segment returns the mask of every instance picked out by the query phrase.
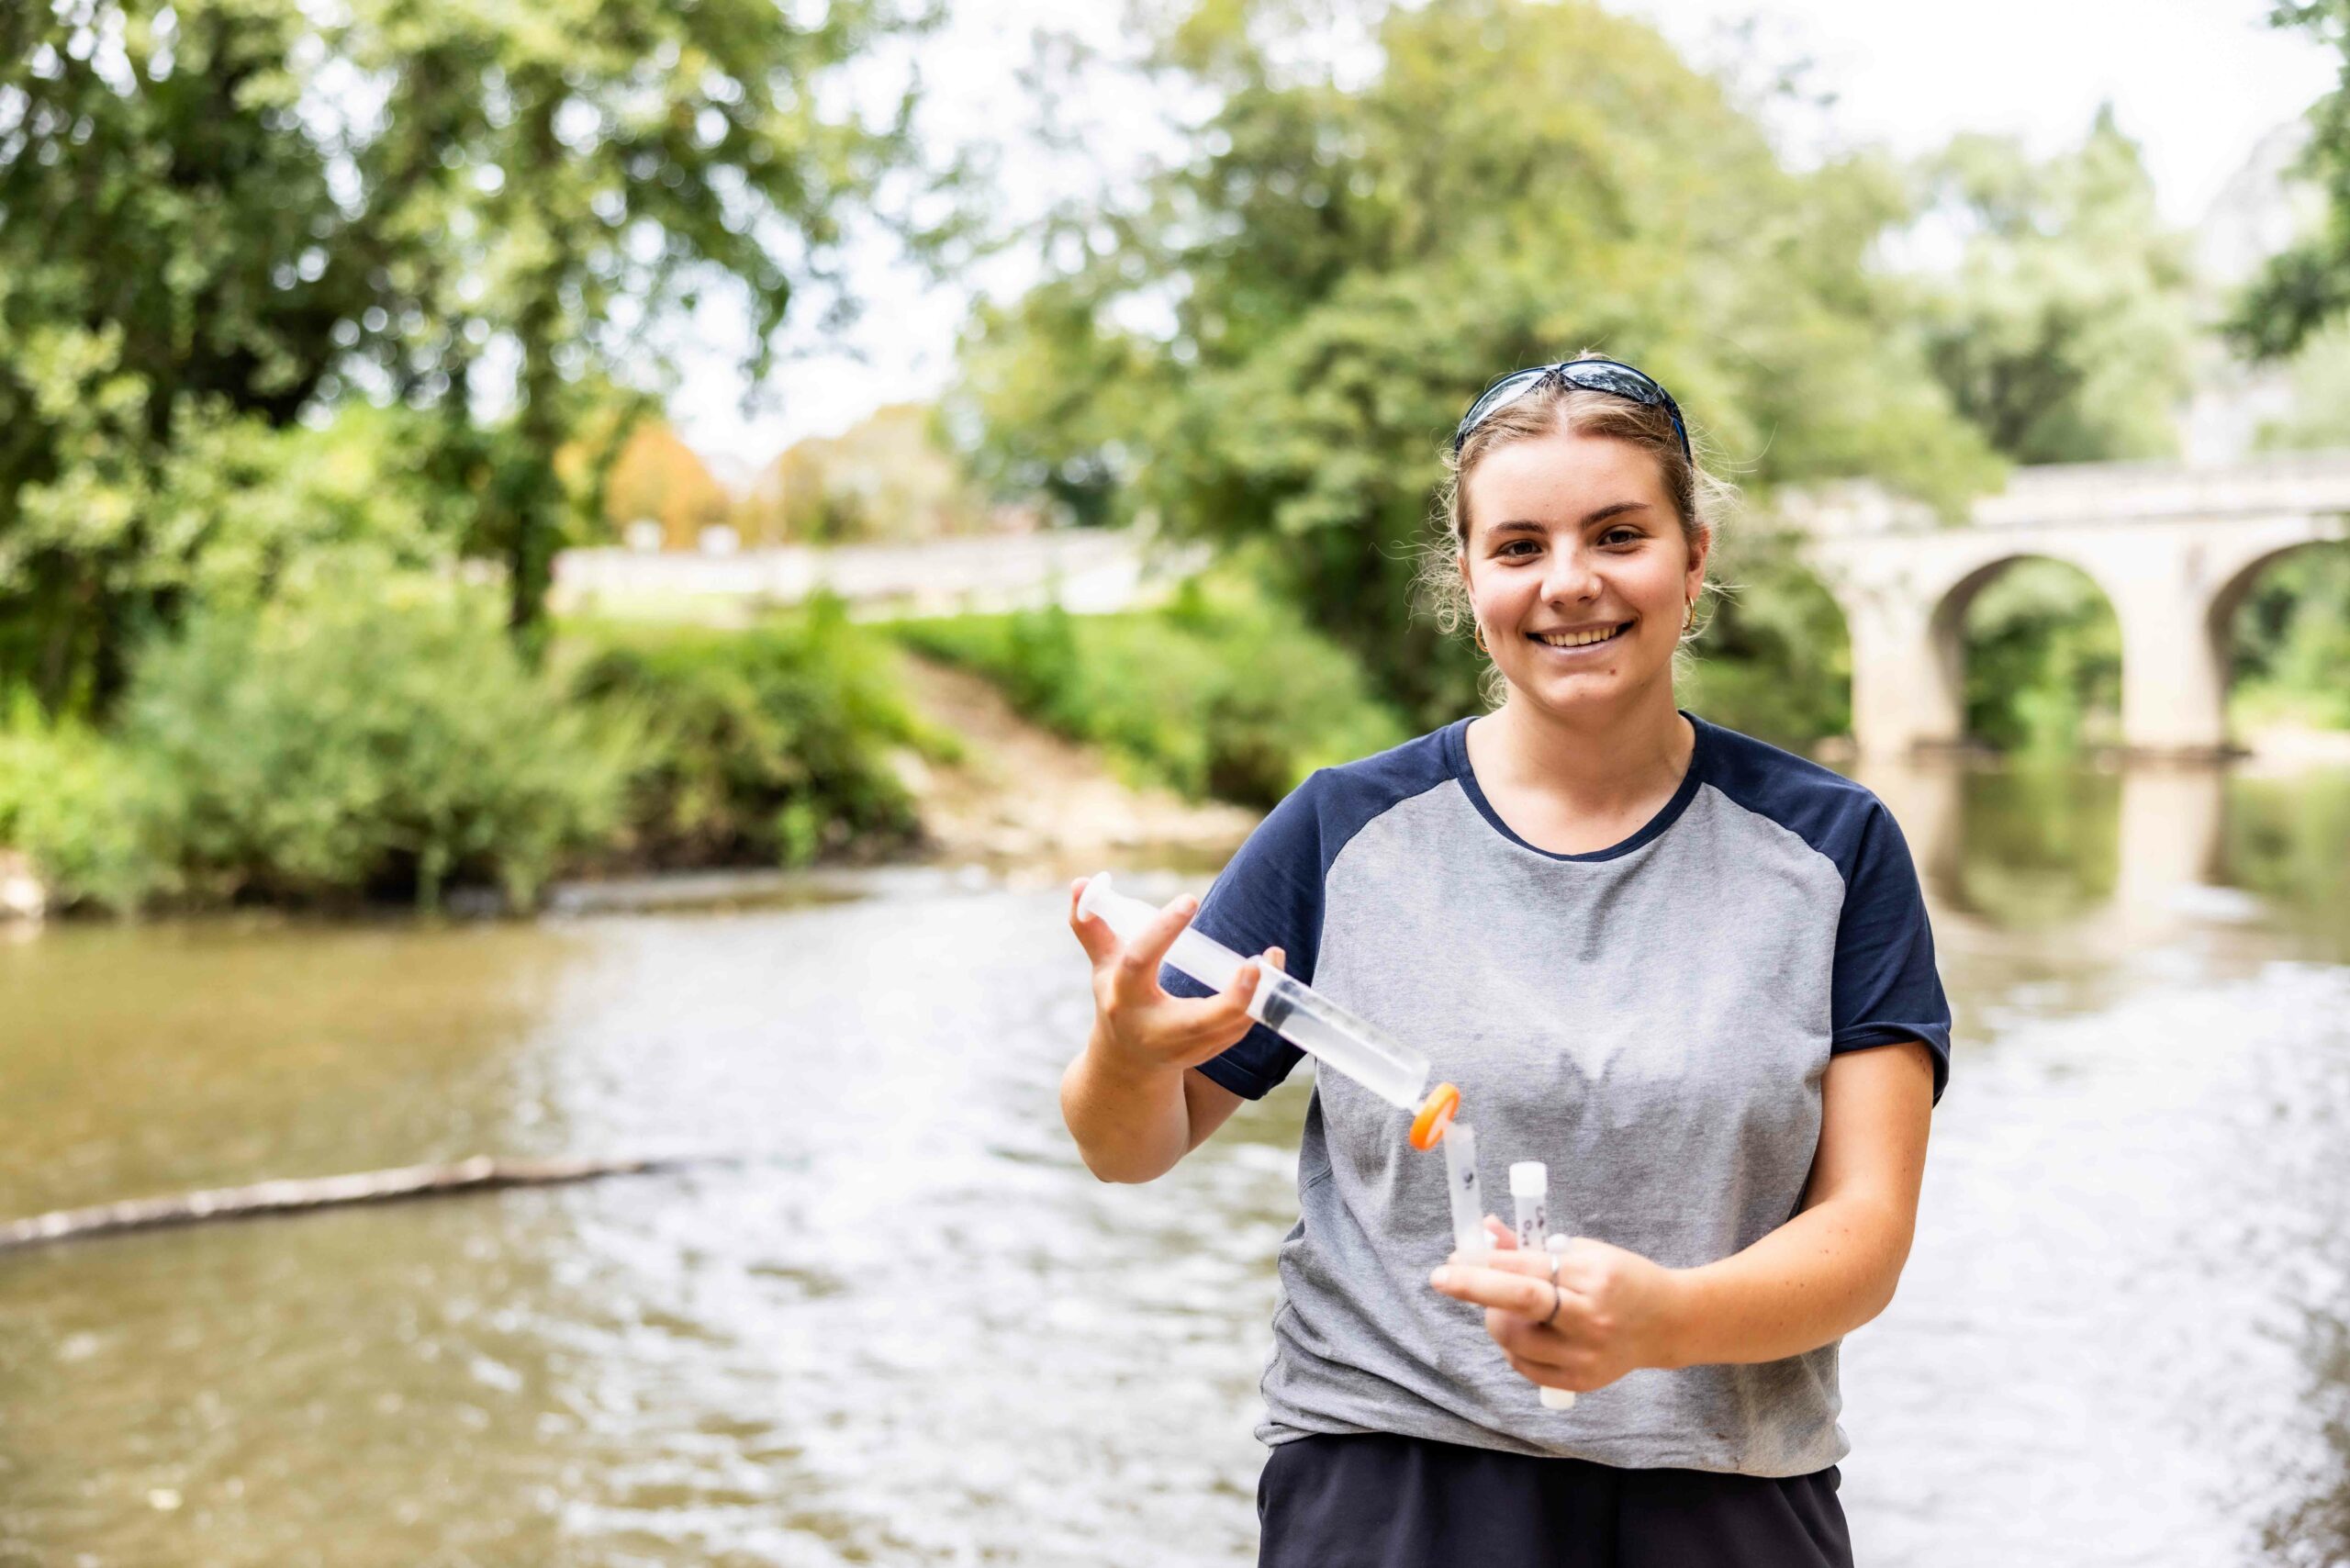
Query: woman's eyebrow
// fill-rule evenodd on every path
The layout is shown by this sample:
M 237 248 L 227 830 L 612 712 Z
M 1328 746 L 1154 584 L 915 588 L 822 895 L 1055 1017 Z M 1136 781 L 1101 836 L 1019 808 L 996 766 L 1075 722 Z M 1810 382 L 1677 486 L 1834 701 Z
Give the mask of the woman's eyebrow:
M 1587 528 L 1614 517 L 1628 512 L 1649 510 L 1649 503 L 1635 499 L 1628 499 L 1602 507 L 1587 514 L 1578 526 Z M 1487 531 L 1490 538 L 1514 532 L 1525 532 L 1546 535 L 1550 531 L 1545 523 L 1530 520 L 1517 519 L 1495 523 Z

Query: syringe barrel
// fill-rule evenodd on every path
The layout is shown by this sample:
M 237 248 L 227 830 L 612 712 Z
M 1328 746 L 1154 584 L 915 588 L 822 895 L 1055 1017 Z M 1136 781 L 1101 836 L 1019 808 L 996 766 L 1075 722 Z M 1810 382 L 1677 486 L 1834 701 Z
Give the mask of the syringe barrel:
M 1416 1111 L 1425 1094 L 1430 1069 L 1427 1059 L 1300 981 L 1267 967 L 1249 1004 L 1249 1013 L 1292 1044 L 1401 1109 Z M 1228 988 L 1243 960 L 1240 955 L 1188 926 L 1171 945 L 1166 962 L 1203 984 L 1219 991 Z M 1108 873 L 1091 878 L 1079 903 L 1080 914 L 1100 916 L 1124 942 L 1135 940 L 1160 913 L 1148 903 L 1112 891 Z
M 1427 1059 L 1318 992 L 1281 972 L 1269 969 L 1260 980 L 1250 1010 L 1286 1039 L 1399 1108 L 1416 1112 L 1426 1094 L 1430 1070 Z

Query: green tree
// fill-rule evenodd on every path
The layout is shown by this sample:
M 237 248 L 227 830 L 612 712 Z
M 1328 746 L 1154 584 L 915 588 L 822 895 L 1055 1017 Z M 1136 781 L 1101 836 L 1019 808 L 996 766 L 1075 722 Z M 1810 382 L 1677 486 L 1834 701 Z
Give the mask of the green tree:
M 978 532 L 989 523 L 989 509 L 937 430 L 937 411 L 928 404 L 902 403 L 881 407 L 837 437 L 810 437 L 794 444 L 762 469 L 733 512 L 739 532 L 745 540 L 827 543 L 923 540 Z
M 1001 482 L 1024 483 L 1100 516 L 1154 512 L 1169 527 L 1229 542 L 1270 536 L 1288 595 L 1369 665 L 1382 687 L 1427 715 L 1455 711 L 1475 699 L 1473 657 L 1404 615 L 1444 442 L 1464 406 L 1495 372 L 1595 346 L 1638 361 L 1673 386 L 1726 465 L 1759 481 L 1870 471 L 1950 501 L 1997 470 L 1923 367 L 1863 262 L 1873 241 L 1905 210 L 1898 181 L 1868 161 L 1798 174 L 1781 164 L 1752 116 L 1649 28 L 1579 1 L 1438 0 L 1380 18 L 1378 73 L 1358 87 L 1296 67 L 1280 6 L 1210 0 L 1172 28 L 1160 63 L 1220 105 L 1200 132 L 1201 157 L 1154 182 L 1146 197 L 1088 226 L 1076 264 L 1058 267 L 1022 300 L 981 313 L 967 342 L 965 395 L 982 431 L 980 463 Z
M 429 410 L 437 479 L 469 503 L 464 543 L 506 564 L 510 624 L 534 625 L 568 510 L 556 455 L 612 381 L 643 379 L 653 353 L 645 329 L 729 279 L 753 302 L 748 367 L 764 370 L 787 312 L 810 287 L 835 297 L 842 227 L 910 157 L 904 98 L 878 116 L 856 112 L 840 70 L 922 17 L 923 0 L 849 0 L 781 10 L 770 0 L 559 0 L 498 7 L 460 0 L 39 0 L 0 8 L 0 682 L 32 682 L 51 704 L 99 698 L 121 680 L 122 651 L 140 626 L 175 612 L 193 539 L 168 535 L 156 518 L 159 476 L 189 432 L 248 421 L 271 430 L 356 398 Z
M 2311 135 L 2299 168 L 2326 194 L 2326 218 L 2320 229 L 2270 259 L 2247 289 L 2227 325 L 2236 345 L 2262 360 L 2287 356 L 2350 308 L 2350 0 L 2278 0 L 2268 17 L 2273 27 L 2301 28 L 2343 58 L 2342 85 L 2320 99 L 2309 111 Z
M 1966 653 L 1964 700 L 1967 735 L 1998 750 L 2060 754 L 2119 740 L 2121 656 L 2120 625 L 2109 602 L 2093 581 L 2076 567 L 2044 558 L 2029 558 L 2006 567 L 1974 598 L 1964 615 Z
M 1925 327 L 1930 362 L 1959 409 L 1999 453 L 2021 464 L 2164 456 L 2176 449 L 2176 408 L 2188 390 L 2194 319 L 2188 240 L 2163 225 L 2139 151 L 2102 108 L 2080 149 L 2035 162 L 2012 138 L 1961 135 L 1922 169 L 1928 222 L 1964 236 L 1954 269 L 1919 280 L 1918 310 Z

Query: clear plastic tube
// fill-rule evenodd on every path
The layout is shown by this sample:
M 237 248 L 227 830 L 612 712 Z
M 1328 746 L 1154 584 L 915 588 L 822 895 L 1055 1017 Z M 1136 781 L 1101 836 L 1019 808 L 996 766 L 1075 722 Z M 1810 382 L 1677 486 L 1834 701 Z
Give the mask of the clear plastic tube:
M 1539 1385 L 1539 1401 L 1543 1407 L 1556 1411 L 1561 1411 L 1572 1408 L 1577 1398 L 1574 1391 Z M 1563 1234 L 1554 1234 L 1546 1238 L 1545 1248 L 1554 1255 L 1562 1251 L 1569 1246 L 1571 1238 Z
M 1483 1226 L 1483 1208 L 1478 1173 L 1475 1135 L 1471 1125 L 1455 1119 L 1444 1136 L 1442 1145 L 1446 1159 L 1452 1229 L 1456 1249 L 1464 1252 L 1488 1249 L 1492 1244 Z
M 1417 1110 L 1427 1089 L 1430 1064 L 1425 1057 L 1388 1036 L 1364 1020 L 1277 969 L 1266 966 L 1249 1004 L 1250 1014 L 1325 1065 L 1350 1078 L 1392 1104 L 1408 1111 Z M 1166 961 L 1203 984 L 1224 991 L 1236 975 L 1243 957 L 1188 926 L 1176 937 Z M 1090 878 L 1078 907 L 1080 914 L 1102 917 L 1124 942 L 1135 940 L 1160 913 L 1154 905 L 1113 891 L 1108 872 Z

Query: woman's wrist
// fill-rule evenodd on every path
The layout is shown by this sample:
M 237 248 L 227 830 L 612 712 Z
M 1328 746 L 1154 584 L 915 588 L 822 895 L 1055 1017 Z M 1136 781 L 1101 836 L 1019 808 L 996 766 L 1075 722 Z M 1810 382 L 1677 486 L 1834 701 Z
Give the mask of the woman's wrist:
M 1103 1086 L 1115 1092 L 1133 1091 L 1147 1092 L 1171 1077 L 1179 1080 L 1182 1071 L 1123 1047 L 1098 1018 L 1090 1034 L 1086 1050 L 1093 1075 Z
M 1697 1361 L 1694 1344 L 1701 1319 L 1698 1303 L 1703 1292 L 1698 1270 L 1660 1267 L 1657 1296 L 1650 1319 L 1651 1327 L 1641 1364 L 1666 1370 L 1679 1370 Z

